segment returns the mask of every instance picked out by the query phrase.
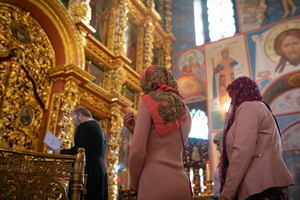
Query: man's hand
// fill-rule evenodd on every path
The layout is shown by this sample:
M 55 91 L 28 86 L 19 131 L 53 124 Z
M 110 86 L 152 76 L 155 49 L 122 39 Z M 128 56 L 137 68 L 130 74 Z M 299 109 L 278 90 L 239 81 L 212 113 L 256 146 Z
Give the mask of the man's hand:
M 134 132 L 135 124 L 135 120 L 133 112 L 131 111 L 132 112 L 127 112 L 124 116 L 124 126 L 132 133 Z
M 54 152 L 54 154 L 60 154 L 60 153 L 62 149 L 61 148 L 58 148 L 53 150 Z

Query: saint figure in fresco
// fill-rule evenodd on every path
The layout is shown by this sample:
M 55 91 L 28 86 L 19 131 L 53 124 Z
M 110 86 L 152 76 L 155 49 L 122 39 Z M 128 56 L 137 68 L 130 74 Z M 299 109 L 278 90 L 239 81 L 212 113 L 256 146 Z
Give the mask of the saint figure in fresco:
M 196 53 L 192 51 L 193 52 L 188 53 L 187 56 L 187 63 L 183 66 L 182 71 L 182 72 L 187 74 L 188 73 L 193 73 L 199 69 L 200 68 L 200 64 L 196 61 L 195 63 L 194 61 L 196 57 Z M 186 58 L 185 59 L 186 61 Z
M 297 9 L 297 7 L 293 2 L 293 0 L 282 0 L 282 4 L 284 9 L 284 13 L 282 17 L 283 19 L 287 17 L 290 12 L 288 9 L 288 3 L 291 7 L 291 15 L 295 15 L 294 14 Z
M 234 72 L 234 66 L 238 64 L 237 61 L 230 57 L 229 56 L 229 50 L 228 48 L 224 48 L 221 52 L 222 59 L 221 59 L 217 65 L 213 70 L 214 71 L 213 80 L 213 98 L 219 98 L 220 111 L 222 115 L 221 117 L 221 121 L 223 121 L 224 120 L 227 109 L 225 105 L 229 103 L 229 97 L 226 91 L 227 86 L 235 79 Z
M 289 29 L 280 33 L 275 39 L 274 44 L 274 48 L 276 52 L 279 56 L 281 56 L 280 60 L 275 70 L 275 72 L 281 73 L 284 69 L 286 65 L 287 61 L 288 62 L 293 66 L 295 67 L 299 66 L 300 62 L 300 29 Z

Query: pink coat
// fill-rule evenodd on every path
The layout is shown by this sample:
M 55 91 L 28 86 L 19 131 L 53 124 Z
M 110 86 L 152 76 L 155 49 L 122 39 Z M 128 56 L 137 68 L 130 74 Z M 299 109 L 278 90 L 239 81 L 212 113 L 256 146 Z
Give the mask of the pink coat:
M 263 103 L 258 101 L 245 102 L 237 109 L 236 113 L 235 120 L 227 134 L 226 141 L 226 147 L 229 163 L 226 179 L 223 191 L 221 195 L 230 200 L 233 200 L 237 192 L 238 199 L 243 200 L 254 194 L 260 193 L 270 187 L 277 187 L 293 185 L 294 183 L 282 158 L 283 149 L 282 140 L 280 136 L 276 125 L 271 113 Z
M 137 119 L 129 155 L 129 168 L 131 181 L 131 185 L 134 190 L 138 189 L 138 200 L 189 200 L 192 198 L 188 178 L 184 170 L 181 154 L 183 148 L 182 143 L 180 130 L 178 130 L 165 136 L 159 136 L 151 117 L 150 113 L 143 100 L 139 104 Z M 191 119 L 188 108 L 187 110 L 186 108 L 187 118 L 182 127 L 183 138 L 185 142 L 191 129 Z

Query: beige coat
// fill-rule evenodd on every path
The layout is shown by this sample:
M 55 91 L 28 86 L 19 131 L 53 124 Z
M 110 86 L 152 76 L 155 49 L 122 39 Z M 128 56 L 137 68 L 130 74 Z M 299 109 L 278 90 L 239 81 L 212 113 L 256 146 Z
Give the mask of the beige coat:
M 131 181 L 131 185 L 134 190 L 138 189 L 138 200 L 190 200 L 192 197 L 188 178 L 184 170 L 181 154 L 183 148 L 180 130 L 178 130 L 165 136 L 160 137 L 153 122 L 150 113 L 143 100 L 140 103 L 138 111 L 137 120 L 134 132 L 129 155 L 129 169 Z M 183 140 L 186 141 L 191 128 L 191 119 L 188 108 L 186 108 L 187 118 L 182 127 Z
M 260 193 L 266 189 L 272 187 L 276 187 L 293 185 L 294 183 L 290 175 L 282 158 L 283 149 L 282 140 L 280 136 L 275 122 L 270 111 L 268 109 L 262 102 L 256 101 L 251 102 L 245 102 L 236 110 L 235 120 L 227 134 L 226 141 L 226 147 L 229 163 L 226 179 L 223 191 L 221 195 L 230 200 L 233 200 L 237 192 L 238 200 L 243 200 L 254 194 Z

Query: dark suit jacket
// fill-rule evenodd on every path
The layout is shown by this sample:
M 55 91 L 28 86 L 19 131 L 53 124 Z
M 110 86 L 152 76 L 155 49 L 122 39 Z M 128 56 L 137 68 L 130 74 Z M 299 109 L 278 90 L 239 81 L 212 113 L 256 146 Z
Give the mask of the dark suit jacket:
M 87 180 L 87 189 L 86 200 L 106 200 L 108 191 L 108 181 L 106 168 L 104 160 L 105 160 L 105 154 L 107 143 L 106 137 L 101 127 L 97 122 L 93 120 L 88 121 L 84 122 L 79 125 L 75 135 L 75 145 L 70 149 L 63 149 L 60 154 L 66 154 L 73 155 L 77 154 L 77 149 L 82 146 L 85 150 L 86 158 L 86 162 L 85 173 L 88 175 Z

